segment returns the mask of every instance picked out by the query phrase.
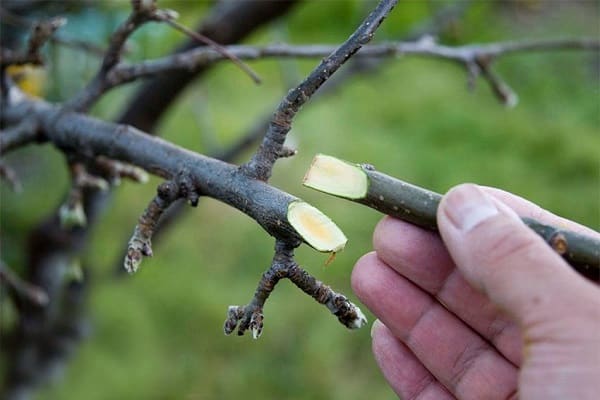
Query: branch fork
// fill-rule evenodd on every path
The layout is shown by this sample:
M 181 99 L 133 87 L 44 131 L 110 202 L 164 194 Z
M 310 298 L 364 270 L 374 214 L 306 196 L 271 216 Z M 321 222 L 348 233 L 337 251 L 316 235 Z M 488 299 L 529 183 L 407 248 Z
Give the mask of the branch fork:
M 288 279 L 304 292 L 314 298 L 317 302 L 326 306 L 338 319 L 343 325 L 350 329 L 357 329 L 367 324 L 367 319 L 359 308 L 351 302 L 345 296 L 334 291 L 328 286 L 317 280 L 295 262 L 293 252 L 296 246 L 282 241 L 277 241 L 275 247 L 275 254 L 270 268 L 264 272 L 252 299 L 247 305 L 243 306 L 230 305 L 227 312 L 227 318 L 224 324 L 224 334 L 229 335 L 237 329 L 237 333 L 240 337 L 249 329 L 254 339 L 258 339 L 262 333 L 264 320 L 263 309 L 265 303 L 278 282 L 282 279 Z

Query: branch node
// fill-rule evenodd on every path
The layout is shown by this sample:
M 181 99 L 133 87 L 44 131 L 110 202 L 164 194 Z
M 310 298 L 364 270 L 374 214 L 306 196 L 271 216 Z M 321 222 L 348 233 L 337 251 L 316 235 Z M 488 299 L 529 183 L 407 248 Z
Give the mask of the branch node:
M 142 261 L 143 257 L 152 257 L 153 255 L 151 240 L 160 218 L 166 209 L 176 200 L 180 197 L 180 192 L 179 185 L 172 181 L 166 181 L 157 186 L 157 194 L 152 200 L 144 212 L 140 217 L 133 234 L 129 241 L 124 263 L 124 267 L 130 274 L 136 272 Z

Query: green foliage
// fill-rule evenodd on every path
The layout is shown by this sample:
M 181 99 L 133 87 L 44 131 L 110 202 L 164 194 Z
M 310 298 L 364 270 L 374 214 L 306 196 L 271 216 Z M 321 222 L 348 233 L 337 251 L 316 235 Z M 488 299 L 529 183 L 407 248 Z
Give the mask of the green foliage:
M 198 210 L 192 210 L 156 245 L 154 259 L 146 260 L 137 275 L 114 279 L 115 262 L 159 181 L 155 179 L 145 186 L 123 183 L 97 229 L 84 264 L 93 267 L 93 286 L 89 306 L 94 332 L 75 355 L 62 380 L 41 393 L 39 399 L 188 398 L 384 399 L 392 395 L 371 358 L 369 328 L 349 333 L 327 311 L 286 282 L 281 283 L 265 307 L 265 334 L 258 340 L 223 336 L 221 328 L 228 304 L 244 304 L 250 299 L 261 273 L 271 262 L 273 241 L 247 216 L 215 201 L 203 198 Z M 355 77 L 339 91 L 308 103 L 298 116 L 290 135 L 301 154 L 277 164 L 272 183 L 312 203 L 331 217 L 349 237 L 348 247 L 329 267 L 323 267 L 327 257 L 304 247 L 298 250 L 298 261 L 324 282 L 350 295 L 350 268 L 360 256 L 371 249 L 371 231 L 381 215 L 369 209 L 305 189 L 299 183 L 314 153 L 321 152 L 348 160 L 374 164 L 379 170 L 440 192 L 464 180 L 500 187 L 528 198 L 554 212 L 598 229 L 600 225 L 598 77 L 592 74 L 593 57 L 580 53 L 514 55 L 495 66 L 521 97 L 516 109 L 504 109 L 481 80 L 473 94 L 466 90 L 465 72 L 454 65 L 434 60 L 392 59 L 372 75 Z M 257 87 L 233 65 L 222 63 L 200 82 L 192 86 L 171 110 L 160 130 L 164 138 L 199 152 L 207 151 L 207 144 L 226 146 L 247 130 L 259 116 L 270 114 L 290 85 L 284 80 L 289 69 L 296 69 L 299 80 L 317 61 L 261 61 L 252 64 L 266 82 Z M 7 262 L 18 266 L 23 260 L 16 247 L 37 219 L 56 206 L 67 185 L 63 162 L 53 152 L 51 157 L 38 158 L 25 177 L 25 193 L 16 196 L 2 188 L 2 232 Z M 299 7 L 286 22 L 287 40 L 296 43 L 339 43 L 349 35 L 367 8 L 364 2 L 313 2 Z M 461 43 L 506 39 L 523 27 L 495 5 L 479 5 L 453 30 L 452 40 Z M 587 11 L 576 7 L 565 13 L 566 23 L 555 14 L 527 14 L 528 22 L 535 21 L 536 36 L 565 36 L 594 32 L 588 17 L 575 27 L 570 22 L 573 14 Z M 440 4 L 433 2 L 407 2 L 398 6 L 383 28 L 381 39 L 394 40 Z M 118 112 L 132 88 L 114 90 L 94 111 L 108 117 Z M 165 31 L 165 42 L 161 35 L 137 34 L 135 46 L 155 45 L 164 53 L 179 38 Z M 266 43 L 281 35 L 281 26 L 256 33 L 251 42 Z M 23 165 L 23 158 L 48 152 L 47 146 L 15 154 L 11 159 Z

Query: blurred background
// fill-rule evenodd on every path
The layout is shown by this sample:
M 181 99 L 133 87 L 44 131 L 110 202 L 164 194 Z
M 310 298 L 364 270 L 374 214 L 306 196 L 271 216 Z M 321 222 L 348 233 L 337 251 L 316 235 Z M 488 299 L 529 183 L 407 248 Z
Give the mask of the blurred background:
M 148 259 L 134 276 L 118 273 L 127 241 L 160 180 L 153 178 L 145 185 L 124 182 L 113 191 L 82 249 L 63 259 L 59 285 L 77 288 L 75 297 L 57 299 L 76 315 L 63 324 L 59 314 L 54 335 L 42 349 L 35 351 L 20 343 L 21 359 L 15 357 L 18 308 L 4 290 L 0 294 L 0 366 L 4 390 L 17 398 L 54 399 L 269 399 L 386 399 L 394 397 L 377 368 L 370 351 L 369 327 L 349 332 L 330 313 L 285 280 L 280 283 L 265 306 L 265 329 L 261 339 L 223 335 L 222 326 L 228 305 L 248 303 L 262 272 L 270 265 L 274 242 L 255 222 L 234 209 L 211 199 L 202 199 L 198 208 L 188 210 L 155 242 L 153 259 Z M 541 53 L 520 53 L 502 58 L 493 66 L 520 96 L 516 108 L 506 108 L 497 101 L 486 82 L 480 80 L 472 93 L 467 90 L 465 69 L 449 62 L 407 56 L 345 65 L 338 73 L 342 77 L 308 103 L 297 116 L 289 140 L 300 154 L 276 163 L 272 184 L 313 204 L 332 218 L 350 239 L 347 246 L 328 267 L 326 256 L 304 246 L 297 251 L 297 261 L 316 277 L 357 301 L 349 286 L 353 263 L 372 248 L 370 235 L 381 215 L 370 209 L 302 188 L 301 179 L 315 153 L 324 153 L 355 162 L 366 162 L 387 173 L 441 193 L 464 181 L 499 187 L 530 199 L 553 212 L 598 230 L 600 226 L 600 83 L 598 54 L 576 51 L 557 51 Z M 220 63 L 195 81 L 170 105 L 153 131 L 172 142 L 203 154 L 221 153 L 271 114 L 288 89 L 296 85 L 320 60 L 270 60 L 248 62 L 264 80 L 259 87 L 230 62 Z M 431 31 L 442 44 L 456 45 L 509 40 L 574 37 L 599 37 L 599 4 L 594 1 L 450 1 L 401 1 L 377 33 L 373 43 L 414 38 Z M 17 194 L 1 183 L 1 259 L 23 277 L 34 254 L 26 246 L 31 231 L 63 202 L 70 183 L 63 155 L 48 144 L 21 149 L 4 158 L 20 176 L 24 190 Z M 345 40 L 376 3 L 372 1 L 300 1 L 276 19 L 262 25 L 245 38 L 244 43 L 338 44 Z M 44 16 L 65 15 L 69 21 L 59 34 L 104 47 L 113 29 L 128 16 L 129 3 L 125 1 L 33 2 L 35 6 L 11 10 L 29 22 Z M 33 95 L 60 102 L 75 94 L 96 72 L 99 57 L 51 42 L 47 47 L 48 66 L 45 70 L 19 69 L 21 85 Z M 141 28 L 128 43 L 126 59 L 139 60 L 167 55 L 187 38 L 165 25 L 151 23 Z M 127 107 L 140 82 L 109 92 L 91 113 L 106 120 L 116 120 Z M 181 23 L 194 28 L 211 13 L 214 2 L 162 1 L 158 5 L 179 11 Z M 2 35 L 18 43 L 24 42 L 19 23 L 2 14 Z M 243 163 L 257 147 L 253 144 L 234 161 Z

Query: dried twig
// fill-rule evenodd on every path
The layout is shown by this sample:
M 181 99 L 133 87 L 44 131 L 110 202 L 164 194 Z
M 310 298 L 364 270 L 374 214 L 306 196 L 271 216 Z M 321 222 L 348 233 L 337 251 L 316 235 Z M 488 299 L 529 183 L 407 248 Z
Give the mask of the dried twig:
M 126 21 L 122 23 L 112 35 L 109 46 L 106 52 L 101 66 L 95 78 L 77 95 L 64 105 L 66 109 L 81 111 L 87 110 L 108 90 L 123 82 L 117 65 L 121 60 L 124 44 L 131 34 L 147 22 L 153 21 L 165 23 L 186 34 L 194 39 L 208 45 L 219 54 L 232 61 L 250 75 L 255 82 L 259 83 L 260 79 L 254 71 L 235 56 L 231 54 L 223 47 L 210 38 L 189 29 L 175 21 L 177 13 L 171 10 L 158 9 L 155 0 L 132 0 L 132 11 Z
M 3 68 L 9 65 L 15 65 L 30 64 L 39 65 L 43 64 L 43 59 L 40 53 L 41 47 L 48 41 L 55 31 L 66 23 L 66 19 L 61 17 L 56 17 L 50 19 L 38 22 L 32 25 L 32 29 L 26 50 L 21 52 L 3 48 L 0 57 L 0 67 Z
M 351 57 L 364 45 L 371 40 L 376 30 L 396 4 L 398 0 L 382 0 L 346 41 L 337 48 L 316 67 L 303 82 L 289 92 L 279 105 L 274 114 L 268 129 L 259 148 L 250 161 L 242 167 L 243 174 L 268 182 L 273 166 L 277 159 L 283 154 L 284 142 L 287 134 L 291 129 L 291 122 L 300 108 L 321 86 L 332 75 Z
M 344 296 L 334 291 L 328 286 L 317 280 L 296 263 L 293 256 L 294 247 L 282 241 L 276 241 L 274 258 L 270 267 L 262 276 L 251 302 L 244 306 L 229 306 L 227 314 L 227 318 L 224 325 L 224 332 L 229 336 L 237 327 L 238 335 L 243 335 L 249 329 L 254 339 L 260 338 L 263 328 L 263 306 L 279 280 L 286 278 L 291 280 L 294 284 L 321 304 L 325 305 L 338 319 L 341 323 L 350 329 L 358 329 L 366 324 L 367 320 L 361 310 Z
M 10 269 L 4 262 L 0 260 L 0 285 L 6 285 L 15 292 L 14 293 L 22 299 L 31 303 L 37 306 L 44 306 L 48 304 L 49 300 L 48 296 L 44 290 L 23 280 Z
M 382 58 L 398 56 L 415 56 L 441 59 L 456 62 L 464 66 L 469 74 L 469 80 L 471 88 L 480 75 L 489 83 L 497 97 L 505 104 L 512 105 L 516 100 L 516 96 L 491 68 L 494 61 L 504 56 L 517 53 L 526 53 L 542 51 L 558 51 L 565 50 L 600 51 L 600 41 L 588 38 L 568 39 L 537 40 L 517 42 L 502 42 L 477 45 L 455 46 L 438 45 L 431 37 L 427 36 L 412 42 L 395 42 L 365 46 L 354 56 L 358 58 Z M 157 59 L 144 61 L 134 64 L 119 64 L 112 73 L 109 80 L 112 87 L 144 78 L 179 70 L 193 71 L 226 59 L 224 55 L 210 48 L 198 48 L 186 52 Z M 295 45 L 279 44 L 264 46 L 230 46 L 224 47 L 228 54 L 244 60 L 253 60 L 269 58 L 314 58 L 325 57 L 337 49 L 333 45 Z
M 103 48 L 90 42 L 73 38 L 62 36 L 58 34 L 54 34 L 48 38 L 50 42 L 78 50 L 86 52 L 95 56 L 103 57 L 106 50 Z M 27 19 L 10 12 L 4 8 L 0 6 L 0 17 L 2 18 L 2 22 L 18 27 L 27 28 L 31 28 L 36 24 L 31 22 Z
M 14 125 L 0 131 L 0 155 L 3 155 L 10 151 L 34 141 L 41 140 L 41 137 L 38 125 L 34 119 L 26 119 Z

